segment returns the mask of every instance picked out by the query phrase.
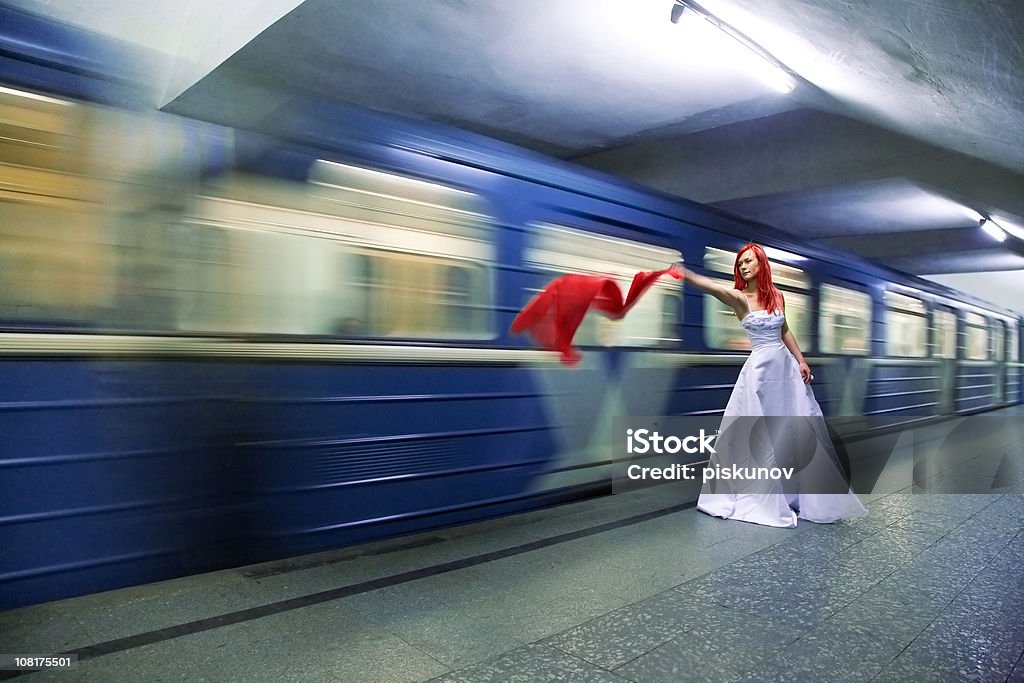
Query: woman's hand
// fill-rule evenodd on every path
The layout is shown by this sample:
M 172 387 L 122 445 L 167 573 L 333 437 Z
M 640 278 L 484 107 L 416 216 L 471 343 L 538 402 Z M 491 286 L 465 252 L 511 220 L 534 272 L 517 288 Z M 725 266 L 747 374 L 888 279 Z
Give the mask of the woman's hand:
M 799 369 L 801 377 L 805 384 L 809 384 L 813 377 L 810 369 L 807 363 L 803 360 L 799 362 Z

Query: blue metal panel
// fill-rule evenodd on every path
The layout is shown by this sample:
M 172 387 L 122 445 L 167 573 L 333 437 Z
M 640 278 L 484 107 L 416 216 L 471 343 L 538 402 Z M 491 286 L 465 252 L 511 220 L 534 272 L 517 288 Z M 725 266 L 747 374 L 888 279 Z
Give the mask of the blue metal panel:
M 263 522 L 254 530 L 260 543 L 289 552 L 354 542 L 375 535 L 366 527 L 386 522 L 388 533 L 433 525 L 423 511 L 479 505 L 480 501 L 520 495 L 551 462 L 556 451 L 536 388 L 529 384 L 527 375 L 514 368 L 404 368 L 399 372 L 369 367 L 264 365 L 253 368 L 252 382 L 262 396 L 244 401 L 244 412 L 250 416 L 253 437 L 238 445 L 254 476 L 254 494 L 264 513 Z
M 237 560 L 233 542 L 243 497 L 235 487 L 234 461 L 217 435 L 228 403 L 200 391 L 212 384 L 195 380 L 208 374 L 210 369 L 193 365 L 70 361 L 0 361 L 0 384 L 5 387 L 5 401 L 0 407 L 0 427 L 8 436 L 0 446 L 0 547 L 0 605 L 8 607 L 223 566 L 227 557 Z
M 937 367 L 908 364 L 904 366 L 898 365 L 888 365 L 876 366 L 868 382 L 864 411 L 868 415 L 888 415 L 931 416 L 937 414 L 940 401 L 940 378 Z
M 995 364 L 990 367 L 984 366 L 961 366 L 958 370 L 955 397 L 956 413 L 967 413 L 996 407 L 995 392 L 996 387 Z
M 551 466 L 556 447 L 535 389 L 524 372 L 515 368 L 406 367 L 399 370 L 372 366 L 162 362 L 0 361 L 0 380 L 7 400 L 0 406 L 0 425 L 10 437 L 0 447 L 0 545 L 11 550 L 0 557 L 0 605 L 7 607 L 340 545 L 495 514 L 484 506 L 523 507 L 529 483 Z
M 683 368 L 678 374 L 679 379 L 670 400 L 668 413 L 672 415 L 693 415 L 722 414 L 730 396 L 741 366 L 736 364 L 722 366 L 704 365 Z
M 1008 367 L 1005 372 L 1006 402 L 1009 404 L 1015 404 L 1021 402 L 1021 379 L 1019 369 Z

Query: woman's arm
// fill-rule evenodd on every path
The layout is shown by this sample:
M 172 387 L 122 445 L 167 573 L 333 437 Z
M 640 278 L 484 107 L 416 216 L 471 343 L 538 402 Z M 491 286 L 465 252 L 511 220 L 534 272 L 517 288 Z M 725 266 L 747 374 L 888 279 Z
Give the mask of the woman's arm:
M 723 283 L 689 271 L 678 265 L 674 268 L 684 277 L 684 281 L 709 294 L 733 309 L 737 317 L 741 319 L 749 312 L 748 302 L 741 292 Z
M 792 354 L 798 363 L 801 377 L 805 383 L 809 383 L 812 377 L 810 369 L 805 359 L 793 334 L 789 328 L 788 323 L 784 323 L 782 331 L 782 341 Z

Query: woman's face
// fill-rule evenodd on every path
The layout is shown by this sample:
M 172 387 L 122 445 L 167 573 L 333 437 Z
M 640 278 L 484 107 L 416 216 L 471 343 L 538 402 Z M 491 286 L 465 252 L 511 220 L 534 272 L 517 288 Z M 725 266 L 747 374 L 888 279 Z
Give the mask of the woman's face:
M 740 255 L 737 265 L 741 276 L 748 283 L 756 279 L 759 272 L 759 263 L 752 249 L 748 249 Z

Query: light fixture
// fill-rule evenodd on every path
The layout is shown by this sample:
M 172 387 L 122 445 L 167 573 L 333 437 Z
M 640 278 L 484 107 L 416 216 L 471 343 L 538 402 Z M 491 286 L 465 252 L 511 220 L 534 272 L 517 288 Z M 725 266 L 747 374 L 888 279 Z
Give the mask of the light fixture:
M 671 22 L 678 23 L 684 12 L 689 10 L 714 26 L 758 57 L 752 68 L 754 75 L 776 90 L 784 94 L 791 92 L 797 86 L 797 75 L 788 68 L 766 50 L 742 32 L 720 19 L 693 0 L 675 0 L 671 13 Z
M 989 218 L 983 217 L 980 221 L 980 226 L 982 230 L 995 239 L 1000 242 L 1006 241 L 1007 235 L 1005 231 L 993 221 Z
M 1005 233 L 1019 240 L 1024 240 L 1024 229 L 1000 217 L 998 222 L 991 218 L 989 219 L 993 222 Z

